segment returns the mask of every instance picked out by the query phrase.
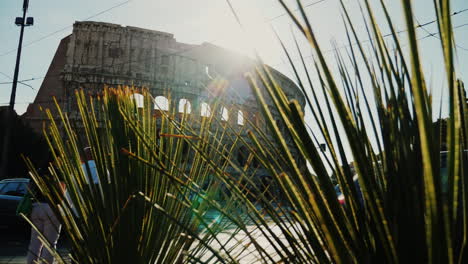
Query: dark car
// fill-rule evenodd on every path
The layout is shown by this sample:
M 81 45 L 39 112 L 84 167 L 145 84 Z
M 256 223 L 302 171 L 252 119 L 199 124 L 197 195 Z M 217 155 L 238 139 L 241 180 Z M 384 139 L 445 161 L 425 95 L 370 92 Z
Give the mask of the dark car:
M 447 195 L 449 190 L 448 175 L 448 158 L 449 152 L 447 151 L 441 151 L 440 154 L 440 173 L 442 181 L 441 180 L 442 186 L 442 193 L 443 195 Z M 465 161 L 468 160 L 468 149 L 466 149 L 461 153 L 463 153 Z
M 15 178 L 13 179 L 9 179 L 1 180 L 0 183 L 0 195 L 19 196 L 23 197 L 25 193 L 30 180 L 26 178 Z
M 448 174 L 447 161 L 449 152 L 447 151 L 441 151 L 440 154 L 440 173 L 441 179 L 442 193 L 443 195 L 447 195 L 449 187 L 448 184 Z M 335 185 L 335 191 L 339 202 L 343 205 L 345 204 L 345 198 L 341 190 L 339 185 Z M 358 176 L 354 174 L 353 180 L 354 184 L 359 196 L 361 203 L 363 203 L 363 198 L 360 186 L 359 187 Z M 466 149 L 462 152 L 465 157 L 465 159 L 468 160 L 468 149 Z
M 27 234 L 30 228 L 26 221 L 20 217 L 16 216 L 16 210 L 19 203 L 26 192 L 29 183 L 29 179 L 23 178 L 17 178 L 15 179 L 7 179 L 0 181 L 0 233 L 12 232 L 16 233 Z

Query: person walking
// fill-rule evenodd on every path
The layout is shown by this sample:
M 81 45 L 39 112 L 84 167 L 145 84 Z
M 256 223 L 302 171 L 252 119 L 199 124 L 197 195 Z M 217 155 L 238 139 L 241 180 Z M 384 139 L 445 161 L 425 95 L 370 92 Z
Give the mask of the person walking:
M 81 164 L 83 172 L 84 172 L 85 176 L 86 183 L 91 183 L 98 186 L 102 195 L 103 189 L 102 191 L 102 186 L 100 186 L 102 183 L 99 176 L 96 163 L 93 157 L 93 155 L 91 147 L 85 147 L 84 150 L 84 158 Z M 107 183 L 111 185 L 111 180 L 109 171 L 107 169 Z M 88 174 L 88 169 L 89 167 L 90 175 L 88 175 Z
M 100 184 L 99 177 L 97 171 L 96 164 L 93 158 L 91 147 L 87 147 L 85 148 L 84 149 L 84 160 L 83 160 L 81 165 L 86 177 L 86 180 L 89 185 L 90 181 L 94 184 Z M 88 165 L 91 174 L 89 177 L 88 172 L 88 171 L 87 167 Z
M 39 234 L 38 231 L 42 233 L 51 246 L 55 249 L 59 238 L 61 228 L 61 224 L 50 207 L 45 196 L 41 192 L 35 183 L 32 182 L 30 190 L 34 198 L 30 219 L 31 221 L 38 230 L 32 228 L 31 233 L 31 238 L 27 255 L 27 264 L 38 263 L 44 263 L 53 264 L 55 260 L 53 255 L 43 244 L 39 238 Z

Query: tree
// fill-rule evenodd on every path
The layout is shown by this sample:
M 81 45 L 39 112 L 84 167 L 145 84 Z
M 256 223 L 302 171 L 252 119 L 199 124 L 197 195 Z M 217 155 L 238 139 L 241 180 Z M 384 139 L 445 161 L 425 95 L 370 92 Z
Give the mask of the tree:
M 46 165 L 49 156 L 47 144 L 42 136 L 34 131 L 31 127 L 24 123 L 20 116 L 18 116 L 15 111 L 12 120 L 12 130 L 8 152 L 9 156 L 7 167 L 7 178 L 24 177 L 28 177 L 28 169 L 22 157 L 22 155 L 29 157 L 34 164 L 38 167 Z M 3 142 L 7 124 L 5 112 L 9 110 L 7 107 L 0 107 L 0 149 L 3 149 L 4 142 Z

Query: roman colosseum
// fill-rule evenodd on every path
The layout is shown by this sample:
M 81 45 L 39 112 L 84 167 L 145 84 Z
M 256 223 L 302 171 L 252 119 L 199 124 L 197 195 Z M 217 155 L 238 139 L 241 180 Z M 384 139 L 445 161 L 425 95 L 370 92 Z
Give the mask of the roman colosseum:
M 61 107 L 72 119 L 78 116 L 74 96 L 74 91 L 81 88 L 90 94 L 97 94 L 106 86 L 128 85 L 138 87 L 147 87 L 161 109 L 166 110 L 170 104 L 179 109 L 189 109 L 192 115 L 200 115 L 204 104 L 212 95 L 207 86 L 213 78 L 221 77 L 229 82 L 225 92 L 227 103 L 226 109 L 221 112 L 222 118 L 233 126 L 245 126 L 248 119 L 262 128 L 262 120 L 256 100 L 244 76 L 245 72 L 254 72 L 255 62 L 248 58 L 208 43 L 194 45 L 177 42 L 173 34 L 128 26 L 97 22 L 75 22 L 72 34 L 62 39 L 34 102 L 30 105 L 23 117 L 36 131 L 41 131 L 43 123 L 46 119 L 43 112 L 39 110 L 39 106 L 46 108 L 54 108 L 52 98 L 55 97 Z M 283 88 L 287 96 L 298 100 L 303 109 L 305 104 L 304 96 L 294 82 L 279 72 L 269 67 L 275 79 Z M 239 147 L 239 157 L 245 156 L 245 148 Z M 277 123 L 281 126 L 277 113 L 273 112 L 277 119 Z M 167 96 L 170 91 L 170 103 Z

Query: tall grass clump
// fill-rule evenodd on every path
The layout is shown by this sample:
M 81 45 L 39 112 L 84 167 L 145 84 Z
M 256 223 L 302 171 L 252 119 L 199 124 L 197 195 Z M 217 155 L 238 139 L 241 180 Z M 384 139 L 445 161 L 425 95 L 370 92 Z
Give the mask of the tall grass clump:
M 223 138 L 228 136 L 220 126 L 213 126 L 213 118 L 192 117 L 185 113 L 179 113 L 172 105 L 169 111 L 155 110 L 154 101 L 147 91 L 143 90 L 143 105 L 139 105 L 134 95 L 137 90 L 126 87 L 117 89 L 106 88 L 99 97 L 87 97 L 83 91 L 76 91 L 80 122 L 74 122 L 58 108 L 59 118 L 54 118 L 50 110 L 46 110 L 51 124 L 43 129 L 53 157 L 47 173 L 39 172 L 30 164 L 31 176 L 48 199 L 63 226 L 63 232 L 69 239 L 71 261 L 78 263 L 181 263 L 194 262 L 215 263 L 233 262 L 230 252 L 241 242 L 230 239 L 219 241 L 216 236 L 227 226 L 224 216 L 234 217 L 238 214 L 230 209 L 242 207 L 229 201 L 215 177 L 218 173 L 223 173 L 231 154 Z M 82 168 L 83 148 L 90 145 L 96 165 L 100 184 L 94 184 L 88 167 Z M 61 192 L 61 182 L 66 185 L 67 191 L 65 195 Z M 55 253 L 59 261 L 63 262 L 63 257 Z M 231 233 L 236 233 L 237 228 L 231 228 Z M 212 243 L 217 246 L 208 246 Z
M 274 259 L 267 254 L 258 262 L 307 263 L 462 263 L 468 262 L 467 249 L 468 206 L 467 161 L 467 109 L 462 82 L 458 80 L 455 65 L 456 46 L 452 29 L 450 1 L 438 0 L 433 1 L 440 38 L 440 50 L 444 59 L 440 69 L 446 80 L 443 86 L 448 100 L 447 138 L 438 138 L 433 128 L 432 118 L 434 114 L 432 98 L 424 73 L 425 65 L 422 63 L 411 1 L 400 1 L 406 28 L 406 40 L 402 41 L 385 1 L 377 1 L 385 26 L 376 21 L 376 7 L 371 7 L 371 1 L 361 1 L 360 6 L 371 51 L 364 48 L 345 3 L 341 0 L 342 12 L 349 46 L 344 54 L 336 51 L 334 63 L 327 59 L 317 40 L 316 34 L 300 1 L 296 1 L 301 14 L 295 15 L 285 1 L 279 0 L 314 53 L 313 63 L 307 63 L 297 44 L 300 60 L 296 64 L 285 48 L 300 88 L 306 97 L 313 124 L 305 124 L 303 111 L 295 100 L 289 100 L 268 69 L 262 66 L 256 69 L 261 81 L 248 76 L 277 147 L 272 154 L 268 146 L 257 143 L 258 132 L 250 134 L 256 150 L 255 155 L 270 172 L 280 187 L 290 208 L 285 208 L 287 215 L 282 214 L 273 206 L 265 206 L 264 211 L 272 222 L 259 224 L 257 228 L 263 230 L 269 246 L 274 245 Z M 303 160 L 295 159 L 265 100 L 272 100 L 278 112 Z M 331 171 L 336 176 L 345 200 L 345 205 L 339 204 L 336 193 L 329 176 Z M 441 171 L 441 141 L 446 141 L 448 153 L 446 174 Z M 326 155 L 319 150 L 318 138 L 323 138 L 330 152 Z M 384 39 L 381 27 L 390 29 L 391 37 Z M 357 174 L 358 188 L 354 182 L 351 161 Z M 311 166 L 308 170 L 301 170 L 305 162 Z M 332 64 L 338 65 L 338 71 L 332 71 Z M 318 76 L 318 83 L 312 82 L 312 76 Z M 311 132 L 309 125 L 319 129 Z M 305 75 L 298 74 L 303 68 Z M 260 193 L 258 199 L 265 199 Z
M 444 59 L 440 70 L 445 78 L 444 88 L 448 101 L 447 138 L 440 138 L 441 133 L 433 129 L 433 103 L 424 74 L 411 1 L 402 0 L 401 5 L 406 28 L 406 39 L 402 40 L 384 1 L 376 1 L 385 26 L 376 21 L 376 8 L 367 0 L 359 1 L 371 50 L 364 48 L 345 4 L 341 1 L 343 22 L 346 27 L 348 46 L 345 53 L 336 52 L 334 62 L 327 59 L 317 40 L 316 34 L 299 0 L 299 15 L 295 15 L 284 1 L 279 0 L 314 53 L 313 63 L 307 63 L 298 44 L 299 63 L 295 63 L 285 48 L 299 86 L 306 98 L 311 115 L 312 124 L 306 123 L 303 111 L 297 101 L 289 99 L 267 66 L 259 63 L 256 72 L 246 74 L 266 123 L 266 129 L 247 120 L 247 137 L 227 123 L 214 117 L 196 118 L 173 112 L 160 112 L 155 119 L 149 94 L 145 93 L 145 107 L 138 109 L 127 90 L 106 90 L 101 98 L 88 99 L 78 92 L 78 103 L 84 128 L 77 130 L 63 113 L 59 125 L 51 117 L 52 125 L 45 132 L 54 156 L 54 164 L 50 168 L 53 183 L 43 180 L 32 167 L 33 178 L 54 204 L 54 210 L 59 214 L 72 243 L 71 257 L 80 263 L 239 263 L 467 263 L 468 191 L 467 172 L 467 109 L 462 82 L 458 79 L 455 64 L 456 47 L 452 29 L 449 0 L 433 0 L 440 39 L 440 50 Z M 79 161 L 84 138 L 89 142 L 97 163 L 101 187 L 88 184 Z M 255 171 L 266 168 L 274 182 L 268 186 L 259 186 Z M 241 144 L 246 147 L 247 162 L 241 167 L 232 154 L 234 148 Z M 344 205 L 340 204 L 330 174 L 335 175 L 344 198 Z M 58 182 L 65 181 L 71 198 L 64 201 Z M 222 220 L 206 220 L 206 212 L 214 210 Z M 447 161 L 441 159 L 441 142 L 447 142 Z M 280 129 L 273 113 L 278 114 L 286 129 Z M 319 142 L 323 139 L 327 146 L 327 153 L 320 151 Z M 390 38 L 384 38 L 382 27 L 391 31 Z M 223 143 L 225 137 L 230 137 L 230 144 Z M 332 63 L 337 65 L 338 71 L 332 71 Z M 225 171 L 229 165 L 235 173 Z M 277 195 L 271 187 L 276 185 Z M 354 180 L 356 171 L 358 185 Z

